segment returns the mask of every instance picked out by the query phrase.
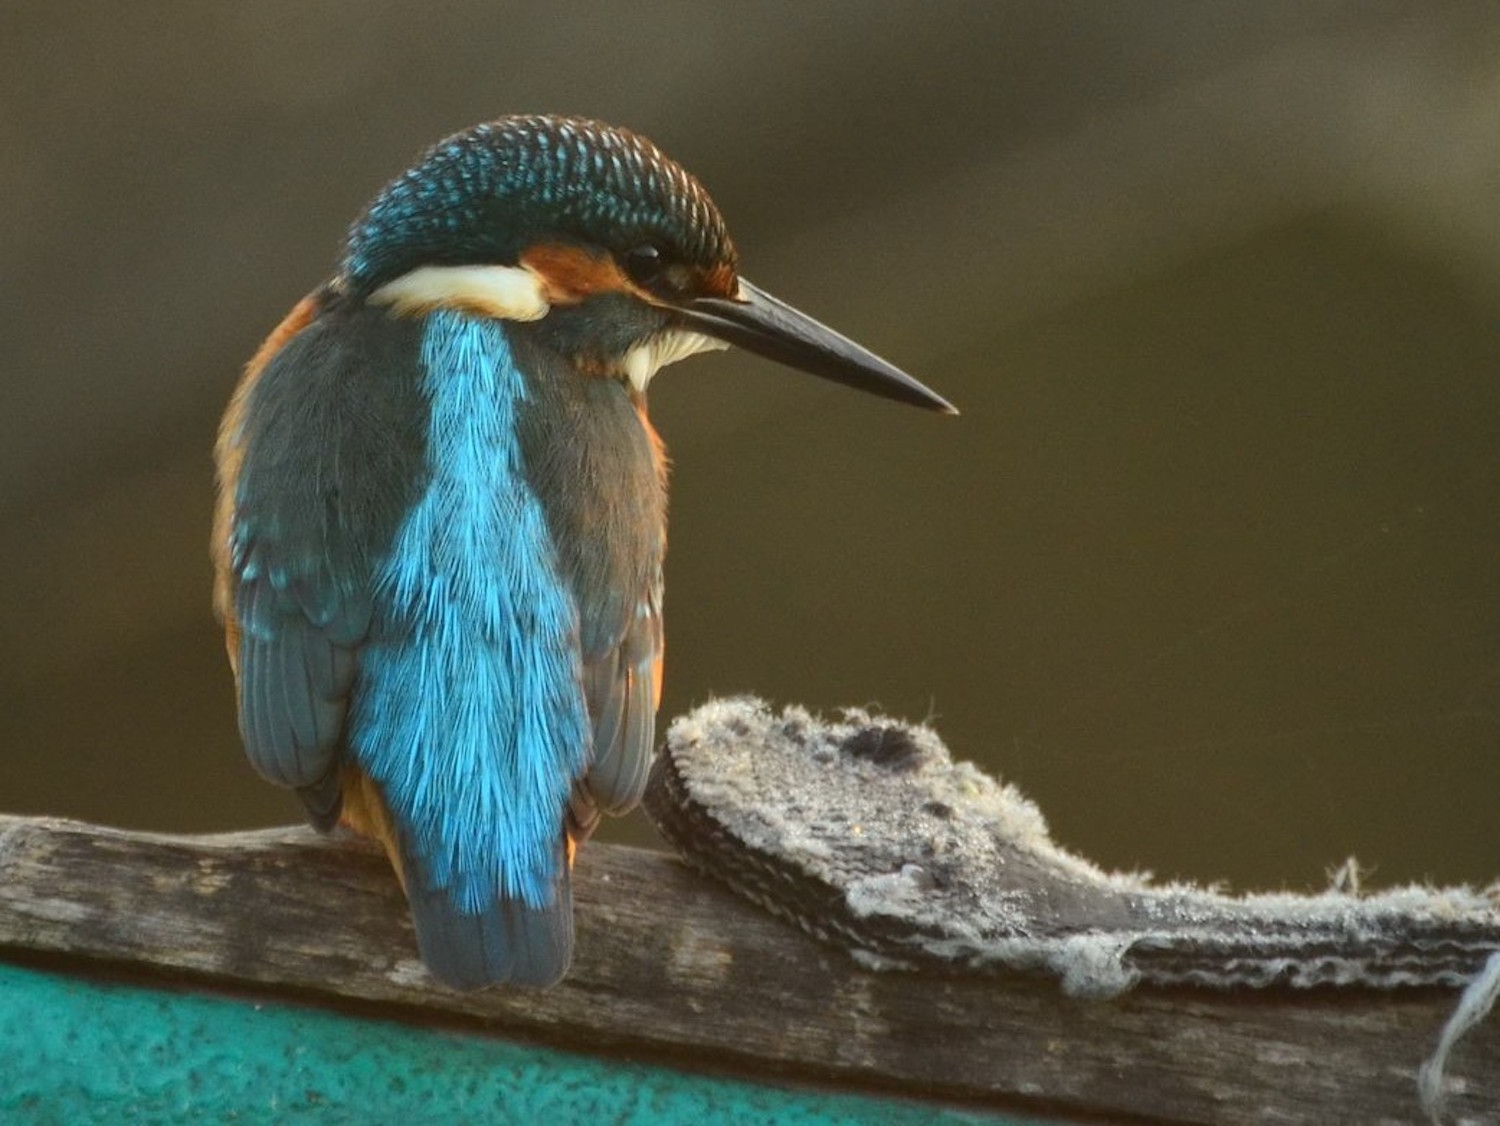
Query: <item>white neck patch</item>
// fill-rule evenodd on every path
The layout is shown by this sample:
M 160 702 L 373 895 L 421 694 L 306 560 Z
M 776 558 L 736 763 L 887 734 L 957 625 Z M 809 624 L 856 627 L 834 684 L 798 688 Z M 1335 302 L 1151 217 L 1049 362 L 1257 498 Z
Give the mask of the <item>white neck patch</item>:
M 651 379 L 661 367 L 701 352 L 727 349 L 728 343 L 694 331 L 678 330 L 664 333 L 632 348 L 623 357 L 621 369 L 632 387 L 639 393 L 644 393 Z
M 391 305 L 399 315 L 413 315 L 439 308 L 461 308 L 502 320 L 531 321 L 545 316 L 551 309 L 541 276 L 523 266 L 470 265 L 466 266 L 428 266 L 416 268 L 376 290 L 368 299 L 376 303 Z

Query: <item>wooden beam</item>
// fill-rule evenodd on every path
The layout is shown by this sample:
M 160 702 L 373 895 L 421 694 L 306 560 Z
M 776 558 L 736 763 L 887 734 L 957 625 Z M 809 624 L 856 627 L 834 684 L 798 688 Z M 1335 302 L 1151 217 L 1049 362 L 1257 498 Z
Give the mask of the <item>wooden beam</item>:
M 100 965 L 317 1002 L 373 1004 L 382 1015 L 484 1024 L 504 1033 L 590 1050 L 619 1050 L 689 1066 L 837 1083 L 851 1088 L 1070 1115 L 1140 1116 L 1159 1122 L 1421 1122 L 1415 1076 L 1457 1000 L 1454 991 L 1216 991 L 1140 989 L 1108 1003 L 1065 998 L 1052 980 L 870 972 L 660 854 L 601 844 L 584 849 L 577 873 L 578 957 L 570 977 L 552 991 L 455 993 L 434 985 L 417 960 L 404 901 L 382 857 L 360 842 L 289 828 L 199 838 L 133 833 L 70 822 L 0 816 L 0 948 L 22 958 L 42 955 L 82 973 Z M 1449 1066 L 1448 1108 L 1456 1120 L 1500 1121 L 1500 1029 L 1491 1022 L 1461 1042 Z

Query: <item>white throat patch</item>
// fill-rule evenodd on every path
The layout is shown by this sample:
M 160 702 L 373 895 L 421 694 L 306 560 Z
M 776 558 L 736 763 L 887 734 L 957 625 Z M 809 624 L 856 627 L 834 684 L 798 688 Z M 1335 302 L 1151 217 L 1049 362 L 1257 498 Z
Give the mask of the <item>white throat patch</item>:
M 728 343 L 694 331 L 678 330 L 664 333 L 630 349 L 623 358 L 621 367 L 626 378 L 637 392 L 644 393 L 651 379 L 661 367 L 701 352 L 727 349 Z

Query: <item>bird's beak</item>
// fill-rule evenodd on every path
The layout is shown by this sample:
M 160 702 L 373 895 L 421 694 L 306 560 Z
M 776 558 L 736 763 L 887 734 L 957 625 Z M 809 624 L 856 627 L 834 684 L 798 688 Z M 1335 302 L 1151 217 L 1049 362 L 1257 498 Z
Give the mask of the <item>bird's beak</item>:
M 949 414 L 959 413 L 949 402 L 912 377 L 851 340 L 741 279 L 738 298 L 697 298 L 675 308 L 693 329 L 758 355 L 817 376 L 890 399 Z

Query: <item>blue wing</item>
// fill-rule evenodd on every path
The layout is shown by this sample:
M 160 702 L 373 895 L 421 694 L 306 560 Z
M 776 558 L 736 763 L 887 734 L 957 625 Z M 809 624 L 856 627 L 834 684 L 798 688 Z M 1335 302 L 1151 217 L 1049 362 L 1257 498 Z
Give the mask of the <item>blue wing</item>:
M 248 758 L 263 778 L 297 791 L 313 824 L 326 831 L 337 822 L 340 810 L 339 765 L 350 695 L 372 612 L 370 559 L 390 538 L 421 477 L 420 403 L 402 385 L 411 385 L 417 339 L 413 329 L 382 317 L 325 316 L 316 294 L 297 306 L 249 365 L 221 429 L 218 450 L 220 493 L 215 531 L 216 597 L 237 679 L 240 730 Z M 354 478 L 341 470 L 360 466 Z
M 265 559 L 275 552 L 249 540 L 234 604 L 239 627 L 239 725 L 246 752 L 258 773 L 275 784 L 296 789 L 314 826 L 326 832 L 338 821 L 340 806 L 337 753 L 356 668 L 356 643 L 362 639 L 369 620 L 369 602 L 356 597 L 339 597 L 336 585 L 323 576 L 295 573 Z
M 593 761 L 584 782 L 588 795 L 602 811 L 617 816 L 633 809 L 642 797 L 650 766 L 654 742 L 658 665 L 662 651 L 659 581 L 648 596 L 641 600 L 619 646 L 585 666 L 585 687 L 594 724 Z

